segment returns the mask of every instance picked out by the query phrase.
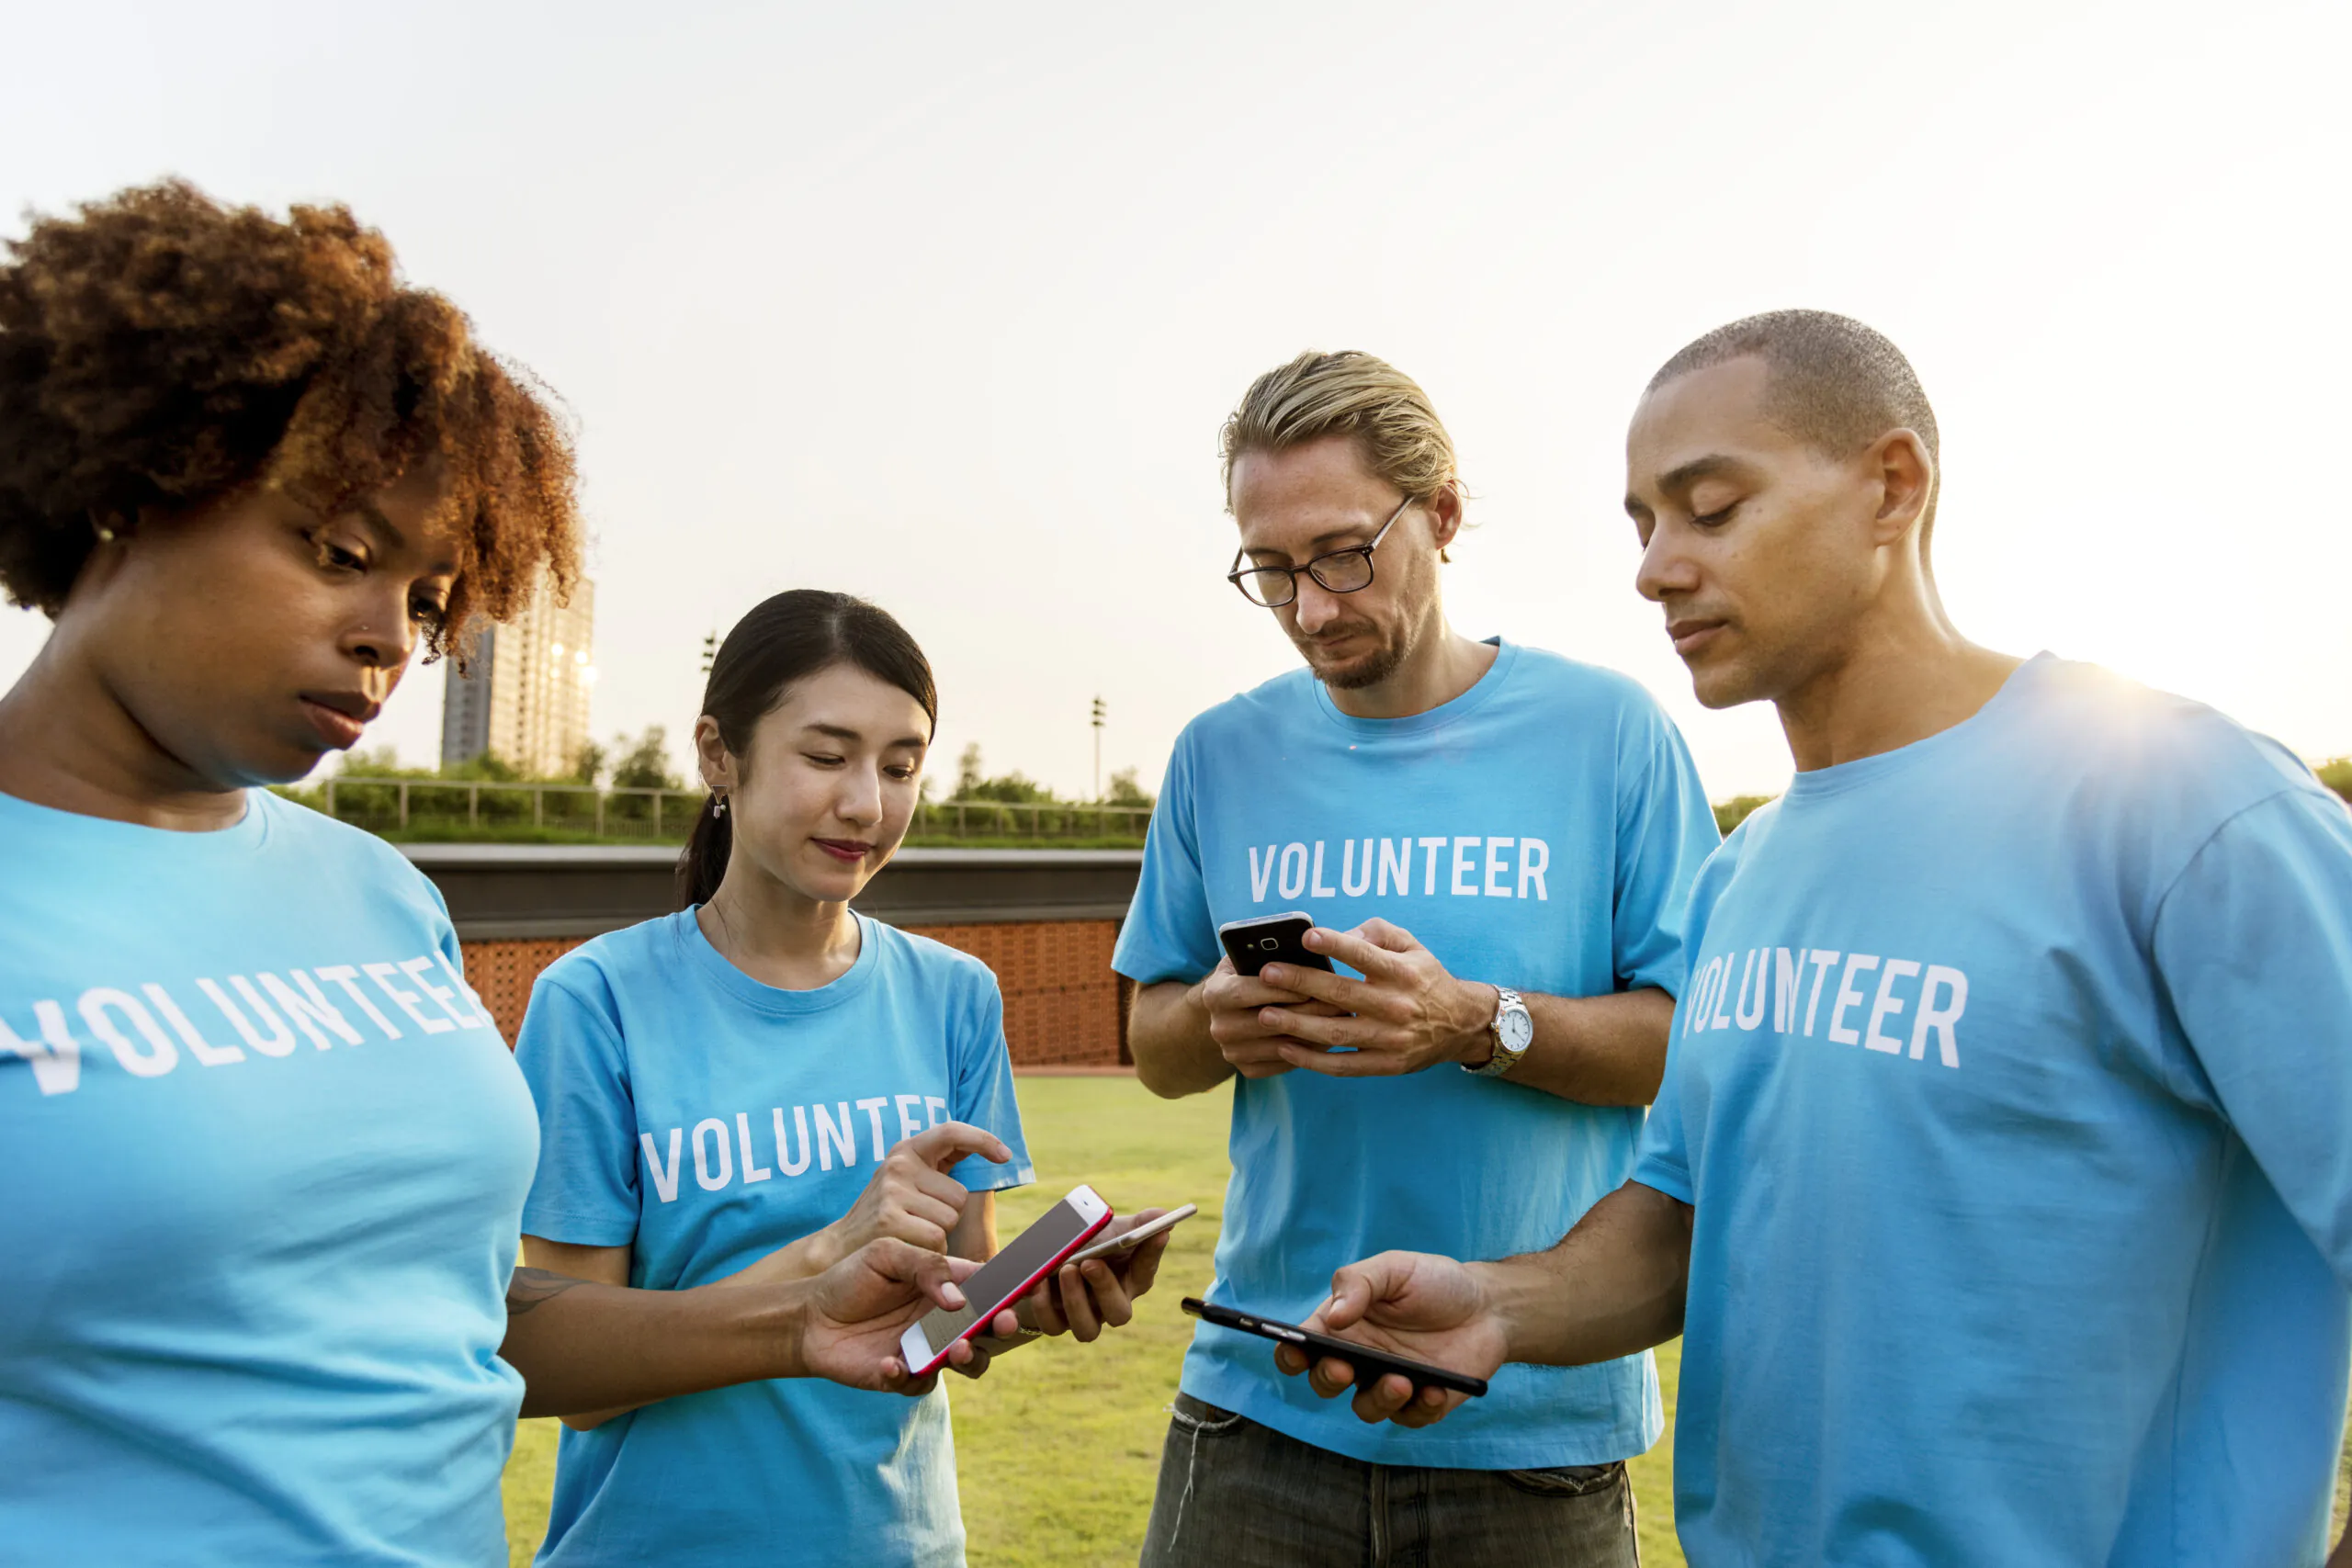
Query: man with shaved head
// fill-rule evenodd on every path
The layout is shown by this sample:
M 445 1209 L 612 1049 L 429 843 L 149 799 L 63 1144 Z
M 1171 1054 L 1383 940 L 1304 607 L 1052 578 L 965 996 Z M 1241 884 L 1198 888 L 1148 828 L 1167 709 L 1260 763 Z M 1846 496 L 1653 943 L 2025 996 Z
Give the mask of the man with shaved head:
M 1783 310 L 1724 326 L 1675 355 L 1650 383 L 1631 423 L 1627 505 L 1645 549 L 1638 576 L 1708 707 L 1773 702 L 1798 770 L 1787 795 L 1749 818 L 1699 874 L 1668 1067 L 1632 1178 L 1548 1252 L 1485 1264 L 1393 1252 L 1340 1269 L 1316 1325 L 1470 1372 L 1615 1358 L 1683 1334 L 1676 1460 L 1678 1528 L 1693 1564 L 1971 1563 L 2269 1568 L 2322 1562 L 2352 1340 L 2352 821 L 2292 755 L 2208 708 L 2044 653 L 2023 660 L 1966 641 L 1944 611 L 1929 565 L 1939 438 L 1909 362 L 1877 332 L 1834 314 Z M 1428 1427 L 1460 1402 L 1392 1376 L 1351 1392 L 1363 1419 Z M 1345 1366 L 1279 1353 L 1328 1397 L 1349 1390 Z

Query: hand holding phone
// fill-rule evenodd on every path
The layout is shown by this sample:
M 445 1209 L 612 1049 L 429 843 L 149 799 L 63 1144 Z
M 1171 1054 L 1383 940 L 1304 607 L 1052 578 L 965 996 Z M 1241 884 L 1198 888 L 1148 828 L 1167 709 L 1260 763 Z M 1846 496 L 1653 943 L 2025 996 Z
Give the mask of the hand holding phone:
M 900 1348 L 909 1374 L 919 1379 L 947 1362 L 956 1345 L 987 1332 L 999 1312 L 1015 1301 L 1091 1240 L 1112 1220 L 1112 1209 L 1091 1188 L 1081 1184 L 960 1284 L 967 1304 L 959 1310 L 935 1309 L 905 1327 Z
M 1321 1016 L 1340 1016 L 1338 1010 L 1263 982 L 1258 973 L 1266 964 L 1278 962 L 1330 970 L 1329 960 L 1305 948 L 1303 939 L 1315 923 L 1306 911 L 1290 911 L 1221 924 L 1218 936 L 1226 956 L 1200 987 L 1199 1000 L 1209 1015 L 1209 1033 L 1225 1058 L 1244 1079 L 1263 1078 L 1294 1070 L 1280 1050 L 1284 1043 L 1320 1050 L 1268 1027 L 1260 1017 L 1261 1010 L 1273 1006 Z
M 1168 1231 L 1197 1213 L 1197 1205 L 1189 1202 L 1170 1211 L 1148 1210 L 1131 1217 L 1132 1225 L 1123 1230 L 1114 1222 L 1101 1237 L 1071 1257 L 1069 1264 L 1081 1264 L 1100 1258 L 1115 1261 L 1131 1254 L 1143 1243 Z
M 1105 1328 L 1124 1325 L 1132 1320 L 1135 1302 L 1151 1290 L 1171 1229 L 1198 1210 L 1189 1202 L 1173 1211 L 1146 1210 L 1133 1218 L 1127 1229 L 1115 1236 L 1107 1230 L 1098 1240 L 1072 1258 L 1021 1303 L 1021 1311 L 1029 1325 L 1046 1334 L 1069 1333 L 1081 1343 L 1091 1343 Z
M 1456 1383 L 1423 1378 L 1417 1369 L 1438 1370 L 1479 1385 L 1506 1363 L 1509 1347 L 1505 1326 L 1472 1269 L 1454 1259 L 1427 1254 L 1388 1252 L 1339 1270 L 1330 1299 L 1298 1328 L 1305 1339 L 1287 1342 L 1274 1353 L 1278 1369 L 1287 1376 L 1306 1372 L 1316 1393 L 1329 1399 L 1353 1389 L 1353 1412 L 1365 1422 L 1390 1420 L 1412 1428 L 1440 1422 L 1472 1393 Z M 1407 1362 L 1403 1367 L 1378 1367 L 1363 1351 Z M 1345 1351 L 1332 1351 L 1324 1341 L 1343 1334 Z

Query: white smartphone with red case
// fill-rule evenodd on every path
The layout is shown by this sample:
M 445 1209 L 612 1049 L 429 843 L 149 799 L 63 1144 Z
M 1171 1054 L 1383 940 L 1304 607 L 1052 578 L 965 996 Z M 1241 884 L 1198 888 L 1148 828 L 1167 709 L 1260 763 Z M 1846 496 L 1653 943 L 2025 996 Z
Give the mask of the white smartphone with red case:
M 994 1316 L 1066 1261 L 1110 1222 L 1114 1211 L 1090 1186 L 1080 1185 L 961 1284 L 967 1304 L 961 1310 L 935 1309 L 905 1330 L 901 1343 L 902 1358 L 911 1375 L 921 1377 L 944 1364 L 954 1343 L 984 1333 Z

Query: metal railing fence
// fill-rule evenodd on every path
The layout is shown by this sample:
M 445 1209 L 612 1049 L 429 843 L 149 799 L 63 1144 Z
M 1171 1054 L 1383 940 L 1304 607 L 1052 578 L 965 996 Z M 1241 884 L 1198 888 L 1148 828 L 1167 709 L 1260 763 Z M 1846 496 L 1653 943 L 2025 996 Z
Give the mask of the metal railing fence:
M 557 829 L 598 837 L 681 840 L 688 834 L 707 795 L 701 789 L 607 788 L 583 784 L 337 775 L 298 794 L 331 817 L 368 829 L 407 834 L 463 824 L 470 835 L 506 829 Z M 909 829 L 910 838 L 1044 840 L 1141 840 L 1151 816 L 1149 807 L 953 800 L 922 804 Z

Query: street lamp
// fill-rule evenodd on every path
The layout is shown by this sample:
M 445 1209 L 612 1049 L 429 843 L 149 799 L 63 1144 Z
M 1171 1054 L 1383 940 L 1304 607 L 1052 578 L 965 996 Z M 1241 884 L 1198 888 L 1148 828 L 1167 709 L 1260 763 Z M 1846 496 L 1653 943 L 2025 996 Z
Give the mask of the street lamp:
M 1098 804 L 1102 800 L 1102 733 L 1105 723 L 1106 706 L 1103 699 L 1098 695 L 1092 700 L 1091 720 L 1093 732 L 1094 752 L 1094 795 Z

